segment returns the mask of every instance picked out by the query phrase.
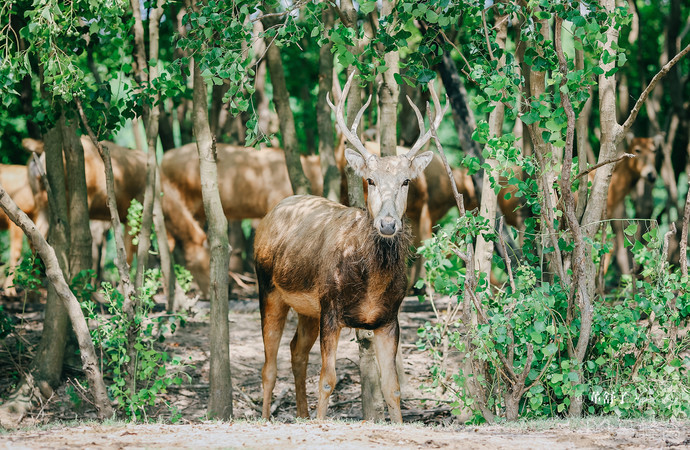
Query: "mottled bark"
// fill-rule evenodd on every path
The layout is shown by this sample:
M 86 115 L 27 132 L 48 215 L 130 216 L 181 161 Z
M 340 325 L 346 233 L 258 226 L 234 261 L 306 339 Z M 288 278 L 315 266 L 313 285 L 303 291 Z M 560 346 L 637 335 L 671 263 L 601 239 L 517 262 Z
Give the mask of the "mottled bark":
M 58 123 L 45 134 L 45 145 L 44 150 L 46 161 L 46 172 L 44 180 L 47 184 L 49 208 L 49 218 L 50 224 L 48 240 L 64 277 L 69 279 L 69 258 L 68 251 L 70 238 L 68 206 L 65 188 L 65 174 L 63 162 L 63 144 L 64 116 L 59 119 Z M 37 383 L 45 381 L 53 387 L 57 386 L 61 377 L 69 320 L 68 314 L 53 285 L 48 285 L 48 292 L 43 332 L 32 366 L 33 376 Z
M 359 364 L 362 394 L 362 407 L 364 420 L 383 420 L 385 407 L 380 385 L 380 376 L 378 367 L 376 363 L 374 346 L 372 341 L 374 333 L 368 333 L 364 330 L 357 330 L 356 334 L 359 347 L 359 353 L 360 359 Z M 355 174 L 353 169 L 347 165 L 345 170 L 347 179 L 348 191 L 348 202 L 349 206 L 365 207 L 361 178 Z M 352 126 L 356 115 L 362 106 L 361 91 L 358 82 L 353 82 L 348 95 L 346 108 L 348 128 Z M 340 6 L 341 10 L 341 18 L 346 26 L 357 29 L 357 13 L 351 0 L 341 0 Z M 355 45 L 348 49 L 355 55 L 360 54 L 367 37 L 355 39 Z M 352 66 L 347 69 L 347 77 L 356 67 Z M 357 130 L 358 134 L 362 130 Z
M 476 122 L 472 111 L 469 107 L 468 95 L 464 85 L 460 77 L 455 63 L 450 56 L 449 52 L 444 52 L 442 60 L 437 67 L 450 102 L 453 120 L 456 128 L 461 147 L 467 155 L 477 158 L 481 165 L 484 161 L 480 146 L 477 142 L 472 139 L 472 135 L 476 127 Z M 483 170 L 481 170 L 471 176 L 476 189 L 478 198 L 481 200 L 483 183 Z
M 382 82 L 379 87 L 379 127 L 381 156 L 396 155 L 397 137 L 397 110 L 399 94 L 400 89 L 394 76 L 399 73 L 399 55 L 397 51 L 391 51 L 384 54 L 384 62 L 387 70 L 382 73 Z M 383 0 L 382 5 L 381 14 L 382 18 L 387 16 L 386 23 L 393 23 L 395 19 L 394 10 L 394 0 Z
M 207 89 L 198 64 L 194 64 L 193 118 L 195 134 L 200 161 L 200 175 L 204 208 L 208 223 L 208 240 L 211 250 L 210 273 L 210 287 L 209 292 L 211 305 L 210 318 L 210 371 L 209 376 L 210 390 L 208 416 L 220 419 L 229 419 L 233 415 L 231 375 L 229 353 L 228 294 L 229 277 L 228 272 L 230 250 L 227 235 L 227 221 L 222 208 L 218 187 L 217 159 L 214 140 L 210 130 L 207 112 Z
M 475 250 L 475 269 L 480 273 L 486 274 L 486 279 L 490 278 L 492 256 L 494 247 L 492 241 L 486 241 L 481 233 L 477 238 Z M 497 203 L 497 194 L 495 190 L 491 189 L 484 189 L 482 194 L 479 214 L 487 220 L 490 228 L 495 227 L 495 222 Z M 489 132 L 492 137 L 501 137 L 505 111 L 505 105 L 501 102 L 495 102 L 493 111 L 489 114 Z M 505 49 L 505 45 L 507 36 L 507 20 L 502 20 L 502 15 L 495 18 L 497 28 L 495 41 L 500 48 Z M 492 169 L 484 173 L 482 186 L 490 187 L 490 177 L 498 181 L 500 174 L 497 169 L 498 163 L 495 159 L 490 158 L 485 161 Z M 497 71 L 501 71 L 505 63 L 505 57 L 501 57 L 498 61 Z
M 309 194 L 311 190 L 310 184 L 304 173 L 302 168 L 293 114 L 290 104 L 280 52 L 277 46 L 273 43 L 267 43 L 266 59 L 273 88 L 273 100 L 278 117 L 283 146 L 286 157 L 286 163 L 291 184 L 295 194 Z M 264 27 L 267 28 L 271 25 L 269 19 L 264 19 Z
M 331 116 L 331 110 L 327 103 L 327 97 L 332 90 L 333 82 L 333 64 L 332 43 L 329 39 L 320 49 L 319 56 L 319 90 L 317 104 L 317 123 L 319 139 L 319 151 L 322 173 L 324 178 L 323 187 L 323 196 L 333 201 L 340 201 L 341 175 L 336 164 L 335 155 L 334 131 Z M 321 16 L 326 30 L 332 28 L 334 21 L 334 12 L 332 8 L 326 8 Z

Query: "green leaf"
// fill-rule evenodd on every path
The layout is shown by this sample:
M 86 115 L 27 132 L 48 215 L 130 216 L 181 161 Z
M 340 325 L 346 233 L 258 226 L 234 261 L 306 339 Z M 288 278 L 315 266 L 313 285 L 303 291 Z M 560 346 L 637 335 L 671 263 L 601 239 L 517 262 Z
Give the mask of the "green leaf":
M 632 236 L 636 234 L 638 229 L 638 227 L 637 223 L 632 223 L 627 227 L 625 228 L 624 233 L 628 236 Z

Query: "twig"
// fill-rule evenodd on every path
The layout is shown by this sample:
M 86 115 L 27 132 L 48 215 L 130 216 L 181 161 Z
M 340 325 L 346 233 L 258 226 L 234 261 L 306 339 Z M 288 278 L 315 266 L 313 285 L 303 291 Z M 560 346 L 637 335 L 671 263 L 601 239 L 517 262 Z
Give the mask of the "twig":
M 290 390 L 289 388 L 285 388 L 281 393 L 281 394 L 277 396 L 271 407 L 270 414 L 273 415 L 276 411 L 282 404 L 285 399 L 285 398 Z
M 572 181 L 576 180 L 605 165 L 615 163 L 626 158 L 635 158 L 636 156 L 629 153 L 625 153 L 620 156 L 616 158 L 605 161 L 597 164 L 579 173 Z
M 249 396 L 249 395 L 245 393 L 243 389 L 239 389 L 235 392 L 239 392 L 240 394 L 245 400 L 255 411 L 262 412 L 262 408 L 257 405 L 256 404 Z

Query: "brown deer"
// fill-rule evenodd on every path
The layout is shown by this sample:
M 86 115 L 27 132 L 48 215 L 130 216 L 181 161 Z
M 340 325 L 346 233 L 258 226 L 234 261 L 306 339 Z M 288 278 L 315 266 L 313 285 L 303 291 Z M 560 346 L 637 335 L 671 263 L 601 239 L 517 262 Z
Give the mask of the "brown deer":
M 338 340 L 342 327 L 373 329 L 375 347 L 380 370 L 382 391 L 392 421 L 401 422 L 400 390 L 395 361 L 399 335 L 398 310 L 407 288 L 405 261 L 411 236 L 403 221 L 410 181 L 419 175 L 433 158 L 433 152 L 416 153 L 431 138 L 431 131 L 426 131 L 406 155 L 381 157 L 369 153 L 356 134 L 358 123 L 371 98 L 358 113 L 351 129 L 347 127 L 343 114 L 343 104 L 353 80 L 352 74 L 346 83 L 338 106 L 328 103 L 335 112 L 337 123 L 355 150 L 347 149 L 344 155 L 357 174 L 368 180 L 369 190 L 366 210 L 349 207 L 316 196 L 292 196 L 280 202 L 261 222 L 256 233 L 255 254 L 265 355 L 265 363 L 262 370 L 263 398 L 263 418 L 269 418 L 271 398 L 277 375 L 276 357 L 287 314 L 291 307 L 298 313 L 298 327 L 290 346 L 298 417 L 309 417 L 306 393 L 306 373 L 309 351 L 320 333 L 322 364 L 319 386 L 317 419 L 325 419 L 328 401 L 336 383 L 335 364 Z M 438 98 L 434 97 L 437 115 L 433 122 L 437 127 L 443 116 Z
M 606 218 L 610 219 L 620 219 L 625 217 L 625 198 L 633 189 L 641 178 L 650 183 L 654 183 L 658 175 L 656 168 L 656 159 L 657 139 L 637 137 L 631 140 L 627 152 L 635 156 L 631 158 L 626 158 L 616 163 L 612 174 L 608 192 L 606 214 Z M 628 252 L 624 245 L 625 239 L 622 221 L 614 220 L 611 223 L 615 236 L 615 245 L 611 252 L 606 254 L 602 262 L 604 274 L 610 264 L 612 253 L 615 252 L 618 265 L 622 273 L 630 273 Z M 590 182 L 594 177 L 594 172 L 590 172 L 589 176 Z
M 209 281 L 209 253 L 206 243 L 206 235 L 183 202 L 180 192 L 172 185 L 166 177 L 161 176 L 161 189 L 163 193 L 161 200 L 167 231 L 182 247 L 186 264 L 203 293 L 207 293 Z M 142 202 L 146 185 L 146 156 L 143 152 L 119 146 L 110 142 L 103 142 L 110 149 L 118 210 L 121 221 L 126 222 L 127 211 L 132 200 L 136 199 Z M 81 140 L 84 151 L 89 217 L 93 220 L 109 220 L 110 215 L 106 202 L 107 197 L 104 165 L 96 148 L 88 137 L 82 135 Z M 37 206 L 43 215 L 47 209 L 47 196 L 43 187 L 36 177 L 29 177 Z M 21 141 L 26 150 L 41 154 L 43 150 L 43 142 L 27 138 Z M 132 237 L 125 232 L 128 257 L 128 262 L 132 262 L 133 254 Z
M 219 191 L 224 211 L 228 220 L 263 218 L 279 201 L 293 194 L 286 165 L 284 152 L 279 149 L 265 149 L 257 151 L 248 148 L 216 143 L 218 173 L 223 175 L 219 179 Z M 162 172 L 178 190 L 185 204 L 197 220 L 202 223 L 206 221 L 202 198 L 197 145 L 193 143 L 165 152 L 161 165 Z M 312 191 L 315 195 L 321 195 L 323 187 L 319 156 L 302 156 L 303 170 L 311 183 Z

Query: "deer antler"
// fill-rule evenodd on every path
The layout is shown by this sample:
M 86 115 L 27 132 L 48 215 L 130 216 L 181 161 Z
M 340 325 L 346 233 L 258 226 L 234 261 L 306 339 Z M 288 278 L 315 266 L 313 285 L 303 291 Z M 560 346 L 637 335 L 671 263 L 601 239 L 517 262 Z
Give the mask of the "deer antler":
M 348 79 L 344 87 L 337 107 L 331 103 L 328 92 L 326 99 L 329 106 L 335 112 L 336 118 L 336 122 L 340 128 L 342 133 L 357 151 L 367 160 L 373 155 L 367 151 L 357 135 L 357 129 L 364 112 L 371 102 L 371 95 L 357 114 L 350 130 L 348 129 L 343 110 L 345 101 L 349 92 L 355 73 L 354 69 L 348 78 Z
M 434 108 L 436 112 L 436 116 L 433 120 L 430 129 L 423 134 L 421 133 L 424 129 L 424 120 L 421 113 L 409 96 L 407 96 L 407 99 L 414 111 L 418 120 L 420 135 L 415 143 L 406 155 L 407 159 L 412 159 L 421 148 L 430 140 L 433 130 L 438 128 L 448 108 L 449 104 L 446 94 L 446 105 L 442 108 L 437 94 L 433 86 L 433 80 L 429 82 L 429 90 L 434 104 Z

